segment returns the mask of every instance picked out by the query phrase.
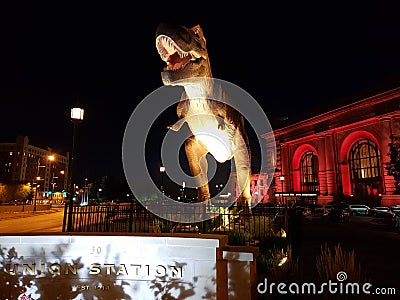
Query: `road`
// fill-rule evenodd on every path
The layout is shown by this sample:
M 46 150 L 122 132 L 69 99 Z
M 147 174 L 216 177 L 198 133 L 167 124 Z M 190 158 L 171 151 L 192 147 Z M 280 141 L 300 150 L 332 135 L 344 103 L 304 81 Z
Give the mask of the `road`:
M 49 211 L 42 212 L 42 211 L 34 213 L 33 212 L 19 213 L 0 213 L 0 233 L 10 233 L 14 234 L 27 233 L 61 233 L 62 231 L 63 216 L 64 208 L 54 208 Z

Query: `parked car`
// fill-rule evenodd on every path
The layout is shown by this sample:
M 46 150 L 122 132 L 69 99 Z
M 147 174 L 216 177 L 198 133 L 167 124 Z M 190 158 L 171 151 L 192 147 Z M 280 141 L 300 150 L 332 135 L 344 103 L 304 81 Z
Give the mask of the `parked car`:
M 395 228 L 396 224 L 396 214 L 390 211 L 377 211 L 374 216 L 370 222 L 371 225 L 374 226 L 384 227 L 391 228 Z
M 307 218 L 307 217 L 311 216 L 311 209 L 307 207 L 304 207 L 304 209 L 302 211 L 303 216 Z
M 395 221 L 395 228 L 400 231 L 400 213 L 398 214 L 396 214 Z
M 296 213 L 299 215 L 304 216 L 302 217 L 307 217 L 311 215 L 311 209 L 307 207 L 303 206 L 297 206 L 295 209 Z
M 350 214 L 353 215 L 368 215 L 370 209 L 371 208 L 366 205 L 358 204 L 350 204 L 349 206 Z
M 369 215 L 374 216 L 379 212 L 390 212 L 390 207 L 384 206 L 379 206 L 377 207 L 373 207 L 369 209 Z
M 400 215 L 400 206 L 391 206 L 390 209 L 392 212 L 398 215 Z
M 337 201 L 330 203 L 334 209 L 349 209 L 349 203 L 347 202 L 341 201 L 335 202 Z
M 334 208 L 330 210 L 327 216 L 327 220 L 332 222 L 341 223 L 346 223 L 350 221 L 350 212 L 348 209 L 344 208 Z
M 328 216 L 329 211 L 328 211 L 322 207 L 318 207 L 311 210 L 311 213 L 305 216 L 305 218 L 314 221 L 325 221 Z

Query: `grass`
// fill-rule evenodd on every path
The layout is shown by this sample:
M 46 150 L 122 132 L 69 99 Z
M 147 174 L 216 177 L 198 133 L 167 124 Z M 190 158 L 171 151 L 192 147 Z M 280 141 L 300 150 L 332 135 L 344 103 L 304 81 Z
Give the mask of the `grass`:
M 319 277 L 324 281 L 330 280 L 334 280 L 339 279 L 340 274 L 344 275 L 345 274 L 340 272 L 345 272 L 348 280 L 355 282 L 361 282 L 365 280 L 364 276 L 361 270 L 360 264 L 356 262 L 355 251 L 344 251 L 339 243 L 331 249 L 326 243 L 321 246 L 321 254 L 317 257 L 316 261 L 316 265 Z

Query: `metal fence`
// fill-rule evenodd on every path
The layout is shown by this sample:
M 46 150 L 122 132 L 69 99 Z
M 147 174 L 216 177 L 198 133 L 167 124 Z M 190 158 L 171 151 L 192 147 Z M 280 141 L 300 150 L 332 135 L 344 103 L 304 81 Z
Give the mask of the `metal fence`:
M 269 238 L 278 236 L 282 237 L 286 236 L 288 225 L 288 217 L 287 210 L 283 207 L 274 207 L 258 205 L 250 211 L 246 211 L 236 207 L 231 208 L 215 207 L 211 210 L 205 207 L 203 211 L 193 212 L 188 217 L 188 213 L 183 211 L 179 205 L 175 206 L 170 206 L 165 209 L 175 216 L 175 220 L 181 218 L 185 222 L 174 221 L 170 221 L 154 214 L 140 203 L 135 202 L 126 204 L 74 206 L 72 212 L 72 227 L 74 232 L 127 232 L 150 233 L 168 232 L 172 233 L 176 232 L 199 233 L 212 233 L 225 234 L 229 236 L 229 243 L 232 245 L 256 245 L 263 242 Z M 187 222 L 188 218 L 193 217 L 193 220 L 199 220 L 198 216 L 192 214 L 202 214 L 206 213 L 207 215 L 204 221 L 196 222 Z M 67 216 L 70 212 L 68 207 L 65 212 Z

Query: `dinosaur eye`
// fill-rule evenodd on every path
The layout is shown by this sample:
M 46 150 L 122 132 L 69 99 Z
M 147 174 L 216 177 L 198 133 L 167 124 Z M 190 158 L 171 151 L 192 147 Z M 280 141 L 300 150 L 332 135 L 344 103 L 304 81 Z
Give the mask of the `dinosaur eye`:
M 195 29 L 193 30 L 196 35 L 199 35 L 200 33 L 200 28 L 199 27 L 195 27 L 197 28 L 193 28 Z

